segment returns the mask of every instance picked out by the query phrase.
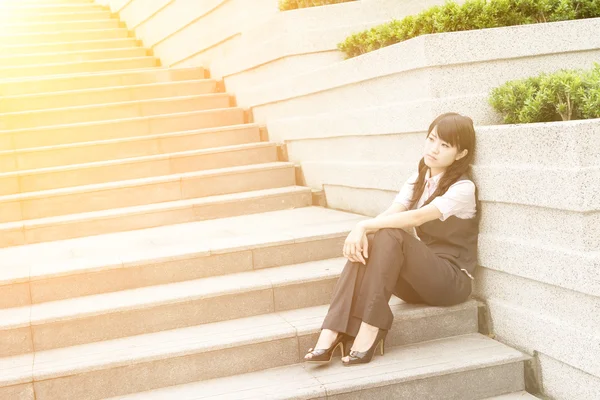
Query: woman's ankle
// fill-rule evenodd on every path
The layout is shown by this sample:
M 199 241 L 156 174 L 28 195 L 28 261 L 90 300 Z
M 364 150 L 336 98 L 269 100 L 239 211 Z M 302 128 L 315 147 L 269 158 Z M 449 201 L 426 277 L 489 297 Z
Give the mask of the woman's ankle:
M 334 342 L 337 337 L 338 333 L 338 332 L 328 329 L 323 329 L 320 334 L 319 339 L 318 337 L 317 343 L 321 343 L 325 345 L 329 345 Z M 323 346 L 320 346 L 316 348 L 322 348 Z

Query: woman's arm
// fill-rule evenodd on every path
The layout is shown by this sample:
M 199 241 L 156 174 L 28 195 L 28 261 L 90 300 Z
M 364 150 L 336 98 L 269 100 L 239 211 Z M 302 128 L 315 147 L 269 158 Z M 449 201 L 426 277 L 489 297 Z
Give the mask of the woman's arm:
M 397 213 L 407 211 L 407 209 L 403 204 L 397 203 L 392 203 L 392 205 L 387 209 L 374 218 L 378 218 Z
M 368 220 L 362 221 L 358 224 L 365 230 L 366 233 L 373 233 L 381 229 L 388 228 L 398 228 L 405 229 L 419 226 L 425 223 L 442 217 L 442 213 L 433 203 L 418 209 L 403 212 L 387 213 L 392 207 L 376 217 Z M 401 205 L 397 205 L 403 208 L 405 207 Z
M 419 209 L 396 213 L 388 215 L 382 216 L 359 222 L 353 230 L 349 234 L 344 244 L 343 255 L 351 261 L 366 264 L 365 258 L 368 258 L 368 243 L 367 234 L 376 232 L 380 229 L 389 228 L 399 228 L 404 229 L 421 225 L 432 220 L 439 219 L 443 215 L 435 205 L 430 204 Z M 362 253 L 364 250 L 364 258 Z

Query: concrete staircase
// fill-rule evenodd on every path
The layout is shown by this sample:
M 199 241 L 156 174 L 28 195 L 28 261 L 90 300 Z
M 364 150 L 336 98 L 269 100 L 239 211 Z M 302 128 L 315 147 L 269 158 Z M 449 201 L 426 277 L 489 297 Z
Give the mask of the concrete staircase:
M 259 125 L 246 123 L 244 111 L 199 68 L 163 69 L 110 12 L 88 0 L 18 0 L 0 2 L 0 358 L 0 399 L 39 400 L 128 398 L 151 399 L 348 398 L 443 399 L 527 398 L 523 373 L 528 357 L 479 333 L 479 303 L 474 300 L 449 308 L 415 306 L 391 299 L 396 319 L 387 341 L 389 353 L 362 367 L 344 369 L 336 362 L 324 369 L 300 364 L 304 351 L 313 345 L 344 260 L 338 256 L 348 230 L 365 217 L 315 206 L 311 189 L 296 185 L 294 165 L 280 158 L 276 144 L 263 141 Z

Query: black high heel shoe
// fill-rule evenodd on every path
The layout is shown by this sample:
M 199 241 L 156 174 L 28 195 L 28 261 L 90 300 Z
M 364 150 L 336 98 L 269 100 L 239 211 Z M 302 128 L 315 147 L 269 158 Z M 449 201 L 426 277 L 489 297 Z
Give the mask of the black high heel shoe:
M 388 332 L 389 331 L 385 330 L 379 329 L 376 337 L 371 347 L 367 351 L 363 352 L 354 351 L 350 351 L 348 361 L 342 361 L 343 365 L 346 366 L 358 364 L 364 364 L 370 362 L 373 356 L 378 345 L 381 345 L 381 355 L 384 355 L 385 345 L 385 339 Z
M 310 348 L 307 354 L 312 354 L 312 357 L 309 359 L 304 358 L 304 361 L 310 363 L 326 363 L 330 362 L 336 349 L 340 347 L 342 357 L 345 357 L 344 347 L 347 340 L 346 335 L 342 333 L 338 333 L 337 337 L 332 344 L 328 349 L 316 349 Z

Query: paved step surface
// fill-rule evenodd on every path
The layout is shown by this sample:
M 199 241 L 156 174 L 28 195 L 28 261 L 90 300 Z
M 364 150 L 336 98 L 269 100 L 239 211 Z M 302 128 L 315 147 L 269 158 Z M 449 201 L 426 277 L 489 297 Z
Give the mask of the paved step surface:
M 121 208 L 115 208 L 107 210 L 28 220 L 18 223 L 10 223 L 0 224 L 0 230 L 3 236 L 0 242 L 0 248 L 28 244 L 38 243 L 125 231 L 149 228 L 194 221 L 201 221 L 240 215 L 311 206 L 312 202 L 312 194 L 310 189 L 292 186 L 282 188 L 257 190 L 225 195 L 221 195 Z
M 70 11 L 57 9 L 53 10 L 44 10 L 41 12 L 35 13 L 19 11 L 7 11 L 0 15 L 0 21 L 7 23 L 30 23 L 47 22 L 72 21 L 76 20 L 81 21 L 87 21 L 101 19 L 108 19 L 112 16 L 109 11 L 88 7 L 84 9 L 72 10 Z
M 58 93 L 46 93 L 10 96 L 5 96 L 3 102 L 3 109 L 5 113 L 30 112 L 37 110 L 46 111 L 50 109 L 84 106 L 94 106 L 138 100 L 151 100 L 182 96 L 190 96 L 215 93 L 216 87 L 216 81 L 209 79 L 199 79 L 180 82 L 170 82 L 97 88 L 62 91 Z
M 208 149 L 190 150 L 183 152 L 166 153 L 142 157 L 130 158 L 75 165 L 66 165 L 55 167 L 11 172 L 0 174 L 0 184 L 4 187 L 0 191 L 0 195 L 5 195 L 48 190 L 133 179 L 207 170 L 265 163 L 277 162 L 277 148 L 274 143 L 253 143 Z
M 328 307 L 311 307 L 328 303 L 345 260 L 337 258 L 301 264 L 207 278 L 50 302 L 24 307 L 1 310 L 2 322 L 2 344 L 0 356 L 9 356 L 31 352 L 60 348 L 126 337 L 271 313 L 285 313 L 284 318 L 290 322 L 297 321 L 300 345 L 310 348 Z M 477 302 L 470 301 L 455 307 L 441 308 L 409 305 L 395 298 L 390 301 L 398 321 L 389 335 L 388 344 L 407 343 L 477 331 Z M 442 317 L 446 320 L 443 324 L 431 322 Z M 434 325 L 436 331 L 427 333 Z M 22 332 L 29 326 L 30 332 Z
M 523 383 L 522 370 L 523 354 L 478 334 L 471 334 L 390 349 L 384 357 L 377 357 L 369 364 L 347 368 L 341 366 L 338 359 L 334 359 L 332 364 L 324 367 L 315 367 L 308 364 L 291 366 L 174 387 L 122 397 L 119 399 L 170 399 L 192 400 L 209 398 L 230 399 L 252 399 L 257 398 L 280 399 L 337 398 L 369 399 L 378 398 L 411 399 L 439 399 L 443 398 L 480 399 L 511 387 L 517 388 Z M 487 385 L 479 384 L 484 379 Z
M 244 124 L 244 110 L 240 108 L 230 107 L 217 109 L 148 116 L 102 121 L 95 121 L 71 124 L 45 126 L 33 128 L 0 130 L 0 150 L 15 150 L 27 148 L 79 143 L 109 139 L 135 137 L 205 128 L 211 128 Z
M 113 119 L 130 118 L 198 111 L 205 110 L 227 108 L 231 101 L 229 96 L 223 92 L 214 94 L 204 94 L 193 96 L 176 96 L 160 99 L 150 99 L 92 105 L 78 106 L 62 108 L 53 108 L 36 111 L 26 111 L 11 113 L 6 113 L 1 117 L 0 122 L 5 129 L 19 129 L 40 127 L 98 121 Z
M 119 27 L 108 29 L 98 29 L 53 31 L 37 33 L 26 32 L 18 33 L 14 33 L 9 35 L 4 32 L 0 32 L 0 42 L 6 45 L 54 45 L 58 43 L 74 43 L 91 41 L 96 40 L 106 40 L 131 37 L 127 28 Z
M 27 55 L 34 54 L 49 54 L 61 52 L 66 52 L 85 51 L 124 48 L 135 47 L 139 45 L 138 39 L 126 37 L 113 39 L 67 42 L 61 42 L 42 44 L 18 45 L 14 45 L 0 44 L 0 49 L 5 56 Z
M 484 400 L 533 400 L 537 399 L 537 397 L 532 395 L 527 392 L 523 391 L 512 393 L 511 393 L 503 395 L 491 397 Z
M 339 257 L 343 242 L 347 234 L 357 222 L 363 220 L 363 216 L 317 207 L 304 207 L 294 209 L 181 224 L 46 243 L 18 246 L 0 249 L 0 259 L 6 260 L 5 268 L 0 269 L 0 283 L 6 294 L 10 290 L 13 295 L 0 297 L 0 308 L 9 308 L 56 300 L 200 278 Z
M 15 23 L 4 24 L 0 29 L 0 33 L 21 34 L 38 34 L 50 31 L 55 32 L 86 30 L 99 30 L 112 29 L 125 26 L 121 22 L 115 19 L 92 20 L 63 21 L 51 22 Z
M 104 89 L 119 86 L 150 84 L 165 82 L 184 81 L 204 78 L 206 72 L 201 68 L 172 69 L 158 68 L 145 68 L 136 70 L 124 71 L 107 71 L 91 74 L 71 74 L 67 76 L 58 76 L 48 77 L 42 76 L 18 79 L 0 80 L 0 90 L 8 96 L 57 92 L 86 89 Z
M 201 129 L 120 139 L 107 139 L 89 142 L 32 148 L 28 148 L 14 151 L 6 150 L 0 152 L 0 164 L 5 172 L 54 167 L 77 164 L 145 156 L 184 151 L 192 149 L 204 149 L 253 143 L 260 142 L 259 126 L 251 124 L 245 124 L 236 126 Z
M 307 318 L 294 319 L 293 313 L 282 312 L 137 336 L 66 348 L 37 352 L 34 360 L 31 354 L 5 358 L 0 361 L 0 369 L 5 370 L 7 365 L 13 366 L 8 374 L 3 374 L 0 384 L 25 385 L 34 380 L 36 399 L 98 399 L 168 386 L 227 376 L 297 363 L 300 351 L 298 339 Z M 521 353 L 476 333 L 472 333 L 389 350 L 387 357 L 379 357 L 367 367 L 380 367 L 377 374 L 363 376 L 361 385 L 367 385 L 385 370 L 397 379 L 404 375 L 423 377 L 445 373 L 472 370 L 479 379 L 473 379 L 473 385 L 481 388 L 491 396 L 507 386 L 519 389 L 523 380 L 522 362 L 525 358 Z M 494 385 L 481 386 L 476 381 L 495 373 Z M 357 386 L 347 388 L 348 382 L 338 385 L 338 391 L 356 390 Z M 355 380 L 366 368 L 350 370 Z M 322 370 L 325 377 L 333 372 L 332 383 L 336 381 L 334 370 Z M 402 359 L 409 365 L 397 364 Z M 308 320 L 314 320 L 314 311 Z M 432 366 L 435 372 L 426 372 Z M 469 374 L 462 378 L 468 380 Z
M 145 56 L 149 53 L 145 48 L 132 47 L 127 48 L 107 49 L 64 52 L 58 52 L 51 54 L 38 54 L 16 55 L 4 56 L 0 57 L 0 66 L 4 66 L 8 67 L 13 66 L 36 65 L 41 64 L 55 64 L 60 63 L 82 61 L 105 60 L 113 58 L 129 58 Z
M 136 56 L 134 57 L 128 57 L 100 60 L 64 62 L 58 63 L 41 64 L 18 66 L 0 67 L 0 76 L 8 78 L 12 78 L 47 75 L 62 75 L 74 73 L 80 73 L 143 68 L 153 67 L 159 65 L 159 61 L 155 58 L 150 56 Z
M 165 175 L 137 178 L 126 180 L 23 193 L 0 197 L 0 214 L 4 223 L 21 219 L 43 218 L 80 212 L 97 211 L 106 209 L 179 200 L 223 194 L 237 193 L 245 191 L 289 186 L 295 184 L 295 172 L 293 164 L 284 162 L 273 162 L 253 165 Z

